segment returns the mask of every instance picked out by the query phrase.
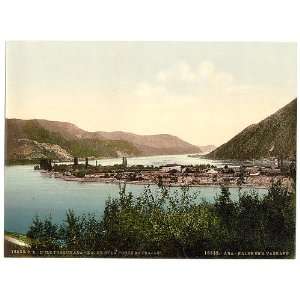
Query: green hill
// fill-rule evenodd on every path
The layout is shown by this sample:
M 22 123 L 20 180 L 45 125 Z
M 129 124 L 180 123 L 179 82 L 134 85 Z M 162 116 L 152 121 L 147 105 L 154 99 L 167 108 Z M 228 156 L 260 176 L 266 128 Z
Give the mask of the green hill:
M 91 132 L 81 129 L 72 123 L 39 119 L 28 120 L 14 119 L 6 119 L 6 161 L 15 163 L 24 161 L 24 163 L 42 158 L 50 158 L 62 160 L 69 160 L 72 156 L 85 157 L 110 157 L 154 155 L 196 153 L 201 152 L 199 147 L 190 144 L 174 136 L 167 134 L 145 135 L 139 135 L 127 132 L 102 132 L 104 131 Z
M 67 135 L 63 135 L 57 132 L 51 131 L 43 127 L 38 120 L 30 120 L 6 119 L 6 161 L 11 162 L 19 162 L 34 161 L 43 157 L 50 157 L 54 159 L 60 159 L 69 158 L 73 156 L 84 157 L 92 156 L 99 157 L 118 157 L 124 155 L 138 155 L 139 151 L 134 145 L 128 142 L 120 140 L 103 140 L 95 138 L 79 138 L 75 136 Z
M 284 158 L 290 158 L 295 156 L 296 152 L 296 135 L 297 113 L 297 99 L 294 100 L 273 114 L 257 124 L 250 125 L 241 132 L 226 143 L 222 145 L 207 155 L 208 158 L 219 159 L 250 159 L 255 158 L 255 159 L 281 156 Z

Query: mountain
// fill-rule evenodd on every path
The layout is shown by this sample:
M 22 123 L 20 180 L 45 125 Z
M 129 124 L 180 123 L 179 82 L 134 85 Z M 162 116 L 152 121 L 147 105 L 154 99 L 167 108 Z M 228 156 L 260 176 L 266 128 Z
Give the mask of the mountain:
M 133 156 L 167 154 L 179 154 L 199 152 L 199 148 L 188 143 L 174 136 L 165 134 L 153 135 L 140 135 L 124 132 L 89 132 L 82 129 L 71 123 L 36 119 L 32 120 L 10 119 L 6 119 L 6 161 L 20 161 L 33 160 L 44 157 L 49 157 L 62 160 L 70 159 L 74 156 L 83 157 L 91 156 L 98 157 L 110 157 Z
M 249 126 L 229 141 L 207 155 L 208 158 L 221 159 L 245 159 L 275 157 L 291 158 L 295 156 L 296 152 L 296 135 L 297 113 L 297 99 L 295 99 L 276 112 L 260 122 Z
M 122 140 L 127 141 L 133 144 L 140 151 L 142 155 L 149 155 L 178 154 L 195 153 L 199 152 L 199 147 L 193 145 L 182 140 L 175 136 L 167 134 L 149 135 L 139 135 L 131 133 L 119 131 L 112 132 L 108 132 L 98 131 L 99 138 L 114 140 Z
M 36 119 L 38 120 L 33 120 L 31 121 L 36 121 L 39 125 L 50 132 L 58 133 L 59 134 L 66 139 L 75 139 L 85 137 L 83 136 L 87 133 L 86 132 L 75 125 L 71 123 L 65 122 L 51 121 L 40 119 Z
M 51 121 L 38 119 L 36 120 L 31 120 L 27 121 L 21 120 L 17 120 L 24 122 L 35 122 L 37 126 L 41 127 L 50 133 L 59 135 L 65 139 L 70 140 L 90 139 L 102 141 L 123 141 L 131 144 L 136 147 L 140 155 L 176 154 L 194 153 L 199 152 L 199 147 L 195 146 L 180 139 L 178 137 L 167 134 L 147 135 L 139 135 L 131 133 L 119 131 L 109 132 L 100 131 L 94 132 L 89 132 L 81 129 L 71 123 L 55 121 Z
M 206 145 L 204 146 L 199 146 L 200 150 L 202 154 L 210 153 L 212 151 L 216 149 L 216 146 L 214 145 Z
M 138 155 L 140 154 L 139 150 L 129 142 L 123 141 L 101 140 L 88 135 L 85 136 L 86 132 L 72 124 L 63 122 L 55 122 L 43 120 L 32 120 L 6 119 L 6 161 L 18 161 L 35 160 L 44 157 L 61 160 L 70 159 L 74 156 L 83 157 L 88 157 L 92 156 L 99 157 L 114 157 Z

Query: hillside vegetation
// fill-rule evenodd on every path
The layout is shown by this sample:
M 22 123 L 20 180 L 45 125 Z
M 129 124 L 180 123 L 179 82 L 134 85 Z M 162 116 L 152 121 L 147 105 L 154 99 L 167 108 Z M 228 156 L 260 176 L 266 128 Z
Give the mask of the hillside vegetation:
M 69 160 L 72 156 L 85 157 L 89 156 L 100 157 L 111 157 L 130 156 L 175 154 L 196 153 L 201 152 L 199 147 L 190 144 L 174 136 L 166 134 L 148 135 L 139 135 L 126 132 L 89 132 L 81 129 L 72 123 L 36 119 L 32 120 L 6 119 L 6 162 L 12 162 L 31 161 L 46 157 L 61 160 Z
M 123 155 L 138 155 L 139 153 L 138 149 L 130 143 L 125 141 L 111 140 L 101 140 L 93 138 L 81 138 L 64 135 L 57 132 L 50 131 L 42 127 L 37 120 L 31 120 L 27 121 L 19 120 L 7 120 L 6 125 L 6 161 L 30 160 L 29 161 L 44 157 L 55 159 L 69 159 L 73 156 L 84 157 L 88 156 L 105 157 L 117 157 Z M 59 153 L 63 151 L 65 154 L 64 158 Z M 58 147 L 53 147 L 55 145 Z
M 57 133 L 61 136 L 67 139 L 91 139 L 105 141 L 103 140 L 124 141 L 129 143 L 136 147 L 140 153 L 140 155 L 153 155 L 197 153 L 201 152 L 201 149 L 197 146 L 190 144 L 175 136 L 168 134 L 159 134 L 143 135 L 122 131 L 117 131 L 109 132 L 101 131 L 91 132 L 80 129 L 75 125 L 70 123 L 44 120 L 37 119 L 39 120 L 35 120 L 41 127 L 53 133 Z
M 223 159 L 250 159 L 255 158 L 255 159 L 271 157 L 276 157 L 291 158 L 295 156 L 296 152 L 296 135 L 297 113 L 297 99 L 294 100 L 275 113 L 258 123 L 249 126 L 229 141 L 207 155 L 208 158 Z

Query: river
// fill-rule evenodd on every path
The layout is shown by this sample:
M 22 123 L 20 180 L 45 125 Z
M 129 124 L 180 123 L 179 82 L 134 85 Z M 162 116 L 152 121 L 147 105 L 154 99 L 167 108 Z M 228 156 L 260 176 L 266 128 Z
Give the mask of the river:
M 33 165 L 5 166 L 5 230 L 22 233 L 26 233 L 34 215 L 38 215 L 42 217 L 51 215 L 54 222 L 59 223 L 65 219 L 65 214 L 67 209 L 73 209 L 77 214 L 88 213 L 94 213 L 102 215 L 105 207 L 105 201 L 110 197 L 117 196 L 119 190 L 118 185 L 114 184 L 72 182 L 44 176 L 38 171 L 33 171 Z M 223 165 L 224 163 L 220 161 L 214 161 L 201 158 L 189 157 L 186 155 L 167 155 L 161 156 L 128 158 L 128 165 L 136 165 L 138 164 L 158 166 L 171 163 L 176 163 L 185 165 L 206 164 Z M 213 187 L 194 187 L 190 189 L 200 191 L 200 198 L 204 198 L 208 201 L 214 201 L 215 196 L 219 192 L 219 188 Z M 132 185 L 128 184 L 127 190 L 137 194 L 141 193 L 145 187 L 141 185 Z M 121 163 L 121 159 L 104 159 L 97 162 L 103 165 L 112 165 L 117 163 Z M 231 195 L 236 200 L 238 196 L 238 188 L 230 188 Z M 266 193 L 266 189 L 257 189 L 258 194 L 262 194 Z M 243 192 L 249 190 L 249 188 L 242 188 Z M 95 163 L 95 160 L 89 163 Z

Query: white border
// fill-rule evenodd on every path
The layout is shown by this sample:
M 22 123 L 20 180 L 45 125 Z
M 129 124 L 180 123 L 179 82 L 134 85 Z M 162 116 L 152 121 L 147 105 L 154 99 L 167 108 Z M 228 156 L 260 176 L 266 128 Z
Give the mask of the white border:
M 25 1 L 8 0 L 0 3 L 0 58 L 1 116 L 4 117 L 3 97 L 4 93 L 4 40 L 163 40 L 232 41 L 299 41 L 300 37 L 299 31 L 300 25 L 298 13 L 297 1 L 288 0 L 282 1 L 236 1 L 232 0 L 220 1 L 175 1 L 114 0 L 106 1 L 64 1 L 60 0 L 44 1 L 29 0 Z M 89 299 L 93 297 L 101 298 L 138 299 L 190 299 L 195 298 L 222 299 L 295 299 L 299 288 L 299 243 L 296 260 L 173 260 L 89 259 L 1 259 L 0 273 L 1 299 L 21 298 L 26 299 Z M 1 149 L 1 174 L 3 174 L 3 143 Z M 3 253 L 3 233 L 0 229 L 1 253 Z M 4 139 L 4 129 L 1 125 L 0 132 L 2 142 Z M 297 218 L 297 240 L 299 241 L 299 218 Z M 3 202 L 1 208 L 1 225 L 3 229 Z M 0 191 L 3 200 L 3 184 Z M 297 205 L 297 214 L 299 217 L 299 205 Z M 299 179 L 297 186 L 299 192 Z

